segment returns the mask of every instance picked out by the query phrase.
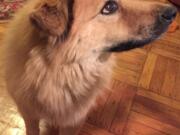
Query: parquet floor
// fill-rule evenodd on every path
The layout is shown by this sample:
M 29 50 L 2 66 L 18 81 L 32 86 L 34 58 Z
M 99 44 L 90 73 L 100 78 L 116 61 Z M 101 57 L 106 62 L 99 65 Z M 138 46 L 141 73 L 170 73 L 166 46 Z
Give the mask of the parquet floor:
M 173 33 L 168 33 L 159 40 L 144 48 L 138 49 L 128 52 L 117 54 L 117 65 L 114 70 L 114 78 L 112 82 L 112 92 L 107 93 L 105 96 L 105 101 L 99 103 L 98 107 L 93 110 L 89 117 L 80 134 L 81 135 L 180 135 L 180 29 Z M 0 76 L 0 135 L 24 135 L 24 123 L 11 100 L 6 93 L 3 78 L 3 76 Z M 0 24 L 0 41 L 6 28 L 6 24 Z M 180 25 L 180 13 L 177 20 Z

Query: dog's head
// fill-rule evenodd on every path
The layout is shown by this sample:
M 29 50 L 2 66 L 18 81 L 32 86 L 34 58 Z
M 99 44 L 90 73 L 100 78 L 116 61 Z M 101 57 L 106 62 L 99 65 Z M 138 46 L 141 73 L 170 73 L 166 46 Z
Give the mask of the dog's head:
M 63 47 L 73 48 L 76 53 L 99 52 L 118 52 L 132 49 L 138 47 L 140 47 L 152 41 L 160 36 L 168 27 L 175 17 L 177 12 L 176 8 L 170 5 L 150 1 L 136 0 L 45 0 L 38 5 L 36 9 L 31 15 L 31 20 L 40 30 L 49 35 L 57 37 L 63 37 L 64 43 L 67 44 Z

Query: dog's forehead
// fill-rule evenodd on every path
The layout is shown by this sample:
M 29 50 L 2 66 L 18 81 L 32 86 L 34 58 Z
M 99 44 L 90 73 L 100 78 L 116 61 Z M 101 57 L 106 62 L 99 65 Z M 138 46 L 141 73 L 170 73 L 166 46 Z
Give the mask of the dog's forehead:
M 105 0 L 75 0 L 73 1 L 79 5 L 83 5 L 90 6 L 96 5 L 100 3 L 107 1 Z
M 91 18 L 100 12 L 100 11 L 102 7 L 106 1 L 107 0 L 74 0 L 74 17 L 77 18 L 82 18 L 86 19 Z

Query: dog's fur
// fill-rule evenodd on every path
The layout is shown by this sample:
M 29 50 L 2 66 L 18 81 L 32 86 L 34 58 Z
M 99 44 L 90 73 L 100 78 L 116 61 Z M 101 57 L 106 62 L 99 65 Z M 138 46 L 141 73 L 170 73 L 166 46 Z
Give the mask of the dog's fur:
M 6 77 L 8 90 L 16 103 L 25 121 L 27 133 L 27 135 L 39 135 L 39 120 L 44 118 L 51 127 L 57 128 L 60 135 L 72 135 L 76 133 L 80 125 L 85 119 L 87 114 L 95 103 L 97 96 L 101 94 L 104 86 L 108 84 L 111 78 L 111 70 L 115 60 L 111 53 L 127 50 L 144 45 L 157 38 L 160 34 L 164 32 L 169 24 L 160 21 L 158 16 L 162 9 L 168 6 L 154 2 L 147 2 L 135 0 L 115 0 L 119 6 L 118 11 L 110 15 L 101 14 L 103 7 L 107 1 L 105 0 L 30 0 L 16 15 L 10 26 L 5 39 L 5 44 L 7 52 L 6 63 Z

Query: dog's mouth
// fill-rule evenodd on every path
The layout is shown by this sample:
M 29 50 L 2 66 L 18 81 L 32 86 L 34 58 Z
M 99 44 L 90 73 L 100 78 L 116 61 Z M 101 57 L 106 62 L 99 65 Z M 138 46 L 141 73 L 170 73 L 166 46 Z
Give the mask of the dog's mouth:
M 162 35 L 167 29 L 167 28 L 169 25 L 170 24 L 162 25 L 161 25 L 157 23 L 155 24 L 151 27 L 149 27 L 149 31 L 148 35 L 150 36 L 146 37 L 143 38 L 143 35 L 137 35 L 138 38 L 134 37 L 135 38 L 131 38 L 127 40 L 115 43 L 110 46 L 111 47 L 106 48 L 106 51 L 111 52 L 118 52 L 127 51 L 133 49 L 142 47 L 152 42 Z M 142 38 L 140 40 L 139 37 L 139 36 Z
M 106 48 L 106 51 L 109 52 L 119 52 L 126 51 L 136 48 L 142 47 L 147 44 L 148 44 L 156 39 L 157 38 L 148 38 L 150 39 L 136 40 L 133 39 L 123 42 L 112 45 L 112 47 Z
M 105 49 L 108 52 L 118 52 L 127 51 L 133 49 L 142 47 L 152 42 L 158 38 L 161 37 L 162 34 L 165 33 L 168 27 L 171 23 L 167 23 L 163 25 L 161 23 L 157 23 L 153 26 L 152 30 L 153 29 L 150 35 L 152 36 L 150 36 L 145 38 L 139 39 L 130 39 L 126 41 L 119 42 L 112 45 L 112 46 Z

